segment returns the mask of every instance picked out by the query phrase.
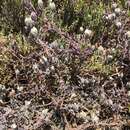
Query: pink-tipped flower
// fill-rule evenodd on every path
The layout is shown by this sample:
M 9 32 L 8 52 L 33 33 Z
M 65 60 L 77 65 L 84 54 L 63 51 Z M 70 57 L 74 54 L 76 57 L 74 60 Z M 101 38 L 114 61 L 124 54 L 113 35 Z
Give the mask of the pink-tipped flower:
M 35 11 L 31 12 L 31 16 L 32 20 L 37 21 L 37 16 L 35 12 L 33 12 Z
M 114 13 L 108 15 L 108 20 L 114 20 L 116 16 L 116 14 Z

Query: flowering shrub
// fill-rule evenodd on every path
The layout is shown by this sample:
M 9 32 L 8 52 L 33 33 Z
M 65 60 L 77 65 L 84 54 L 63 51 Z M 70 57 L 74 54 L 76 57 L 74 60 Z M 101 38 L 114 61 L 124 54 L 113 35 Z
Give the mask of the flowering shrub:
M 18 129 L 29 130 L 58 130 L 62 129 L 67 130 L 112 129 L 129 129 L 130 101 L 130 78 L 129 65 L 130 61 L 129 56 L 130 50 L 129 52 L 130 33 L 129 26 L 129 3 L 123 1 L 114 3 L 105 1 L 103 2 L 79 0 L 74 1 L 66 0 L 62 1 L 52 0 L 47 1 L 39 0 L 23 0 L 21 1 L 5 1 L 1 2 L 0 14 L 2 18 L 0 21 L 2 23 L 7 22 L 1 25 L 0 44 L 0 124 L 0 128 L 5 129 L 10 129 L 14 130 Z M 10 8 L 2 8 L 5 5 Z M 2 31 L 4 30 L 8 31 L 5 33 Z

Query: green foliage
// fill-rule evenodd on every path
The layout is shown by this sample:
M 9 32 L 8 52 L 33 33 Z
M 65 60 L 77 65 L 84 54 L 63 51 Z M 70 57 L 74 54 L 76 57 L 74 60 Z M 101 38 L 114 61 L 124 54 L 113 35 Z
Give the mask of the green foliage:
M 0 24 L 1 22 L 0 26 L 1 26 L 0 28 L 3 29 L 4 33 L 7 34 L 11 31 L 15 32 L 19 32 L 22 27 L 23 29 L 22 11 L 21 0 L 4 0 L 6 1 L 2 1 L 1 9 L 1 13 L 0 13 L 1 15 Z
M 103 15 L 104 9 L 105 8 L 103 3 L 101 2 L 97 5 L 94 1 L 93 4 L 84 9 L 84 21 L 83 25 L 86 27 L 88 27 L 94 31 L 96 35 L 95 36 L 93 40 L 94 43 L 96 41 L 94 40 L 98 40 L 96 39 L 100 36 L 104 26 L 102 19 Z
M 91 27 L 89 28 L 94 28 L 95 29 L 102 21 L 101 22 L 104 9 L 104 6 L 102 2 L 101 1 L 98 5 L 95 3 L 91 4 L 93 5 L 87 6 L 88 7 L 84 9 L 84 23 L 85 25 Z
M 22 56 L 26 56 L 26 55 L 30 54 L 31 50 L 32 52 L 35 47 L 33 46 L 30 45 L 32 44 L 29 44 L 26 40 L 21 37 L 21 35 L 17 35 L 16 37 L 16 41 L 18 49 Z
M 103 74 L 108 75 L 112 74 L 115 70 L 116 66 L 116 61 L 112 61 L 111 63 L 107 64 L 105 64 L 105 59 L 106 59 L 104 54 L 103 56 L 103 52 L 102 52 L 98 50 L 97 50 L 90 59 L 89 63 L 87 63 L 87 67 L 86 67 L 89 71 L 93 71 Z
M 120 2 L 122 6 L 125 7 L 125 2 L 127 1 L 123 0 L 119 0 L 119 4 Z
M 11 71 L 15 68 L 11 68 L 15 66 L 16 65 L 12 66 L 12 65 L 14 61 L 17 61 L 19 64 L 20 57 L 25 57 L 29 55 L 35 48 L 35 46 L 30 46 L 32 45 L 27 42 L 27 41 L 23 39 L 21 35 L 20 34 L 12 37 L 15 37 L 15 41 L 14 44 L 12 43 L 13 39 L 7 39 L 4 44 L 2 49 L 0 51 L 0 83 L 4 85 L 4 84 L 8 84 L 8 85 L 12 83 L 12 79 L 14 72 Z M 15 52 L 12 53 L 12 46 L 15 46 Z M 0 40 L 3 36 L 1 33 L 0 38 Z M 19 53 L 18 54 L 18 55 L 15 54 Z M 7 49 L 4 49 L 5 48 Z

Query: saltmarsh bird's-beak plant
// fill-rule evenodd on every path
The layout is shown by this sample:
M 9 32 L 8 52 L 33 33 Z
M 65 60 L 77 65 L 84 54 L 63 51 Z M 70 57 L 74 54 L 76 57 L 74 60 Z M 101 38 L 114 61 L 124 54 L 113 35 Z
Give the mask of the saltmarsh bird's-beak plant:
M 83 0 L 23 0 L 22 5 L 17 8 L 23 11 L 20 11 L 17 16 L 22 16 L 22 24 L 26 30 L 16 32 L 12 28 L 12 35 L 1 45 L 1 32 L 0 35 L 0 113 L 0 128 L 8 129 L 29 130 L 38 130 L 42 129 L 47 130 L 76 129 L 74 130 L 101 129 L 115 129 L 115 126 L 119 128 L 124 128 L 125 124 L 129 118 L 129 113 L 128 109 L 130 109 L 129 100 L 130 82 L 130 59 L 129 42 L 130 38 L 129 25 L 129 11 L 118 2 L 90 0 L 89 1 Z M 11 9 L 2 13 L 9 14 L 4 16 L 0 13 L 3 22 L 7 17 L 7 24 L 14 16 L 14 21 L 17 13 L 13 10 L 14 6 Z M 8 4 L 14 4 L 17 0 L 3 0 L 3 4 L 7 3 Z M 14 24 L 10 24 L 10 28 L 14 26 Z M 0 25 L 3 29 L 3 24 Z M 14 14 L 12 15 L 12 10 Z

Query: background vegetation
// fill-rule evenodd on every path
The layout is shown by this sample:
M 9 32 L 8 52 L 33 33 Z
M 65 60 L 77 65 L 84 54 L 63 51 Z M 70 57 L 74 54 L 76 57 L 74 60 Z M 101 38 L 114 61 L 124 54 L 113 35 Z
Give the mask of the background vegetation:
M 129 52 L 130 46 L 130 0 L 118 0 L 114 1 L 110 0 L 48 0 L 0 0 L 0 126 L 1 130 L 83 130 L 129 130 L 130 128 L 130 50 Z

